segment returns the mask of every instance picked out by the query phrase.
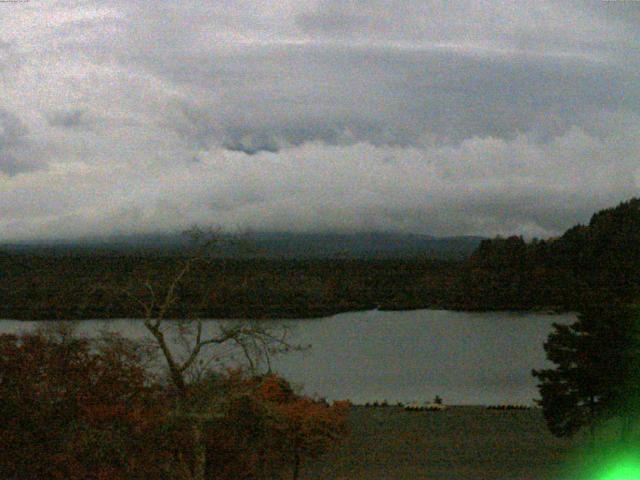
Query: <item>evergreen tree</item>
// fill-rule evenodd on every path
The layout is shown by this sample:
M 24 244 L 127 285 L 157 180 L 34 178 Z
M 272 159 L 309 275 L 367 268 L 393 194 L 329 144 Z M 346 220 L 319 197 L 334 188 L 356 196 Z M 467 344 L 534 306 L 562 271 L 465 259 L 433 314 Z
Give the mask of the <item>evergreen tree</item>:
M 572 435 L 584 427 L 590 427 L 592 435 L 598 421 L 616 417 L 622 420 L 622 438 L 627 439 L 634 424 L 640 416 L 640 387 L 638 375 L 640 364 L 640 317 L 638 308 L 626 305 L 598 302 L 583 308 L 576 322 L 571 325 L 554 324 L 554 329 L 544 346 L 548 359 L 556 365 L 554 369 L 535 370 L 531 373 L 539 379 L 540 402 L 547 424 L 553 434 L 560 437 Z

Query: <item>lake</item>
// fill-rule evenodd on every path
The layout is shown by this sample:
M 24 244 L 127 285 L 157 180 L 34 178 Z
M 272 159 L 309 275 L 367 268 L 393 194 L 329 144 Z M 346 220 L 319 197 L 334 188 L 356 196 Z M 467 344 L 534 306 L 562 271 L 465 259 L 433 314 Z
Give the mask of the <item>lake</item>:
M 391 403 L 430 400 L 437 394 L 447 403 L 461 405 L 514 403 L 529 404 L 537 397 L 536 380 L 530 375 L 531 369 L 549 366 L 542 348 L 554 322 L 570 324 L 576 317 L 571 314 L 557 315 L 505 312 L 473 313 L 432 310 L 402 311 L 372 311 L 345 313 L 322 319 L 270 322 L 290 326 L 292 343 L 311 344 L 311 349 L 276 357 L 273 362 L 273 368 L 307 393 L 325 397 L 330 400 L 345 399 L 360 403 L 386 400 Z M 92 335 L 103 329 L 116 331 L 133 338 L 143 338 L 147 334 L 141 321 L 133 320 L 87 320 L 79 323 L 78 333 Z M 3 320 L 0 324 L 0 333 L 34 329 L 38 323 Z M 219 322 L 208 319 L 205 330 L 214 330 Z

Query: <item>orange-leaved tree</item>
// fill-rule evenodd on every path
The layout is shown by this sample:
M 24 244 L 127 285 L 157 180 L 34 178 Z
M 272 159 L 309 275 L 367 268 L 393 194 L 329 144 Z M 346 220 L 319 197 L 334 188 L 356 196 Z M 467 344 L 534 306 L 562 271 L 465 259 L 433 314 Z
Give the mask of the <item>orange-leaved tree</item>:
M 101 344 L 69 336 L 57 338 L 37 333 L 20 335 L 0 335 L 0 478 L 41 479 L 97 479 L 166 478 L 168 461 L 163 450 L 159 431 L 166 415 L 165 403 L 159 390 L 152 385 L 138 353 L 126 341 L 114 337 Z
M 207 453 L 211 469 L 208 473 L 210 478 L 230 479 L 243 478 L 282 478 L 287 473 L 298 480 L 305 458 L 319 456 L 334 447 L 347 433 L 348 402 L 335 402 L 331 405 L 302 395 L 296 394 L 288 382 L 275 374 L 256 376 L 246 376 L 240 371 L 232 371 L 222 380 L 225 397 L 222 415 L 207 433 Z

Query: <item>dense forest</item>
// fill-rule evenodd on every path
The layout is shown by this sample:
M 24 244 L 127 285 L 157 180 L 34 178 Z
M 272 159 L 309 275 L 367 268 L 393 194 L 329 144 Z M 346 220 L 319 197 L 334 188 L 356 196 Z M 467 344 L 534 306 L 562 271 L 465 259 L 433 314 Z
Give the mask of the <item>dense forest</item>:
M 573 310 L 587 299 L 599 298 L 626 301 L 636 298 L 640 288 L 640 199 L 634 198 L 615 207 L 599 211 L 593 215 L 588 225 L 576 225 L 557 238 L 527 242 L 521 237 L 498 238 L 491 240 L 484 240 L 462 267 L 450 298 L 455 306 L 471 310 L 549 308 L 567 310 Z
M 388 307 L 411 308 L 428 299 L 423 305 L 446 305 L 446 279 L 453 280 L 460 266 L 456 263 L 426 260 L 346 260 L 334 259 L 296 260 L 260 259 L 214 259 L 196 264 L 176 289 L 181 300 L 169 314 L 174 318 L 206 317 L 211 318 L 292 318 L 324 316 L 343 311 Z M 23 319 L 134 318 L 139 314 L 127 297 L 130 292 L 143 295 L 147 280 L 162 291 L 170 283 L 187 257 L 155 255 L 35 255 L 22 253 L 1 256 L 0 261 L 0 299 L 0 318 Z
M 640 199 L 636 198 L 594 214 L 588 225 L 576 225 L 558 238 L 527 241 L 517 236 L 482 241 L 470 256 L 462 260 L 433 259 L 426 255 L 409 258 L 209 258 L 195 264 L 175 288 L 181 300 L 168 315 L 175 318 L 205 317 L 214 318 L 296 318 L 322 316 L 343 311 L 376 308 L 389 309 L 437 308 L 463 310 L 574 310 L 586 295 L 626 300 L 640 293 Z M 189 253 L 66 251 L 62 254 L 26 250 L 22 251 L 0 250 L 0 318 L 21 319 L 59 319 L 139 317 L 131 297 L 142 295 L 151 283 L 157 291 L 168 289 Z

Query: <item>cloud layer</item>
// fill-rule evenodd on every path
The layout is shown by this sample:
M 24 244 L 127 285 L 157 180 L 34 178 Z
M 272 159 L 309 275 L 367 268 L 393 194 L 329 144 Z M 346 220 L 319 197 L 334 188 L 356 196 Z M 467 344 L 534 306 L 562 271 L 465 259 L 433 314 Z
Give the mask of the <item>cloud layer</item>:
M 508 2 L 463 2 L 451 7 L 440 2 L 392 1 L 164 2 L 154 9 L 141 0 L 103 2 L 79 0 L 0 5 L 12 14 L 0 16 L 0 84 L 5 95 L 0 99 L 0 241 L 180 229 L 192 223 L 216 224 L 230 229 L 327 230 L 397 230 L 439 235 L 496 234 L 555 235 L 600 208 L 637 194 L 640 183 L 640 48 L 638 7 L 627 2 L 583 4 L 537 2 L 524 10 Z

